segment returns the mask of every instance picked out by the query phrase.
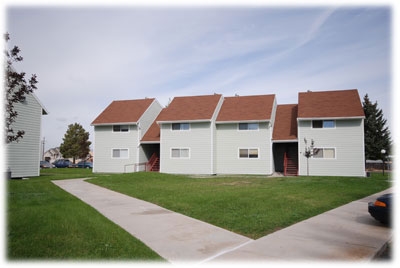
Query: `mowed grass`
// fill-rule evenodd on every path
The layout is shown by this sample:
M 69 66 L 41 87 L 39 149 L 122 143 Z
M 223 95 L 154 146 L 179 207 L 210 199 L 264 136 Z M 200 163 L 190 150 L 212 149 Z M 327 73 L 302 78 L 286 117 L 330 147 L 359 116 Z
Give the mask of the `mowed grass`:
M 147 201 L 154 203 L 166 208 L 235 232 L 251 238 L 256 239 L 293 224 L 347 203 L 386 189 L 391 186 L 387 176 L 373 174 L 371 178 L 348 177 L 261 177 L 253 176 L 215 177 L 195 178 L 186 176 L 155 173 L 132 173 L 101 177 L 89 180 L 89 182 Z
M 97 260 L 101 259 L 112 260 L 163 260 L 156 253 L 118 226 L 78 199 L 53 184 L 50 180 L 88 177 L 92 175 L 90 170 L 74 169 L 53 169 L 43 171 L 41 177 L 32 178 L 28 180 L 8 180 L 6 184 L 7 196 L 6 200 L 7 204 L 7 251 L 6 255 L 9 260 Z

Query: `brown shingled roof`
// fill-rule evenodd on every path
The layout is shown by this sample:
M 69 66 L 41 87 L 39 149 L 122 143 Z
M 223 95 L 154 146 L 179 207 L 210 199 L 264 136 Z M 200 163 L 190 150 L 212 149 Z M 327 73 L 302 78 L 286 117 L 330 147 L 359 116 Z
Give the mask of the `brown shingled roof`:
M 165 122 L 180 121 L 205 120 L 210 120 L 214 113 L 218 103 L 220 100 L 222 95 L 218 94 L 213 95 L 193 96 L 179 97 L 175 97 L 172 101 L 159 115 L 156 120 L 158 122 L 167 121 Z
M 278 105 L 277 107 L 273 132 L 273 140 L 297 140 L 297 120 L 298 104 L 287 104 L 285 105 Z
M 326 91 L 320 92 L 299 92 L 299 99 L 298 118 L 330 118 L 353 117 L 361 117 L 365 116 L 359 96 L 358 91 L 355 89 L 351 90 Z
M 141 142 L 145 142 L 143 143 L 150 142 L 160 142 L 160 126 L 154 121 L 141 140 Z
M 225 98 L 217 119 L 217 122 L 241 121 L 260 120 L 270 120 L 275 98 L 274 94 L 270 95 L 265 95 L 243 96 L 227 97 Z
M 113 124 L 120 123 L 136 123 L 151 104 L 154 100 L 154 98 L 147 98 L 149 99 L 128 100 L 124 100 L 114 101 L 93 121 L 91 125 Z

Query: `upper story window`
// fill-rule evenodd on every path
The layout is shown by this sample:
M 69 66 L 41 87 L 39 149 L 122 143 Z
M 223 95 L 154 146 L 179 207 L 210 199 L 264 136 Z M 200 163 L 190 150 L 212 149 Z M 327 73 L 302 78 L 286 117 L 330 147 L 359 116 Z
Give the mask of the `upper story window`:
M 335 128 L 335 121 L 333 120 L 313 120 L 312 123 L 312 128 Z
M 258 130 L 259 128 L 259 124 L 257 123 L 239 123 L 239 130 Z
M 190 124 L 188 123 L 172 123 L 172 130 L 189 130 L 190 128 Z
M 113 125 L 113 132 L 129 132 L 129 125 Z

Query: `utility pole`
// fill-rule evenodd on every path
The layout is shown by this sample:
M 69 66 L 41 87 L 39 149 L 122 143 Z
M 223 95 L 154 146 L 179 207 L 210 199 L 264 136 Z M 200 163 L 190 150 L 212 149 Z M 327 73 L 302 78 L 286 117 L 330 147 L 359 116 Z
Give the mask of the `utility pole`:
M 45 137 L 43 137 L 42 144 L 42 159 L 44 162 L 45 158 L 44 156 L 45 152 Z

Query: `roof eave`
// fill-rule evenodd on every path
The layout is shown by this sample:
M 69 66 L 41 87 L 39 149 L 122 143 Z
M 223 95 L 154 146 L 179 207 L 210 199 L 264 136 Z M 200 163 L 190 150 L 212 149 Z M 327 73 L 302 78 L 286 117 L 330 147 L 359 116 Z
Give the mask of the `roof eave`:
M 272 120 L 268 119 L 261 119 L 257 120 L 238 120 L 222 121 L 216 121 L 216 124 L 224 124 L 241 123 L 250 123 L 265 122 L 269 122 Z
M 210 122 L 213 120 L 209 119 L 197 119 L 195 120 L 167 120 L 163 121 L 163 120 L 156 121 L 157 124 L 161 124 L 174 123 L 195 123 L 206 122 Z
M 137 122 L 117 122 L 113 123 L 92 123 L 91 126 L 106 126 L 121 125 L 136 125 L 139 123 Z
M 339 120 L 356 119 L 365 119 L 365 116 L 350 116 L 348 117 L 298 117 L 297 119 L 298 121 L 313 120 Z

